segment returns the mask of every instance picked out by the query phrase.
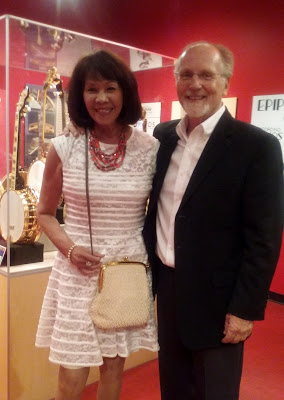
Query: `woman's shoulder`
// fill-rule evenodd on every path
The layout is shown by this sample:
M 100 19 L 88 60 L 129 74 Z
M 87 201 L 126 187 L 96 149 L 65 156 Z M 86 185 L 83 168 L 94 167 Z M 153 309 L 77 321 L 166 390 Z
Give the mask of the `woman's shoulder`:
M 74 141 L 74 139 L 79 139 L 80 137 L 85 135 L 79 135 L 75 138 L 76 137 L 72 134 L 70 132 L 68 136 L 67 136 L 63 133 L 51 139 L 52 142 L 63 143 L 70 143 Z
M 57 146 L 63 147 L 61 146 L 63 146 L 67 148 L 73 146 L 75 142 L 79 143 L 83 141 L 84 139 L 84 135 L 79 134 L 77 137 L 74 137 L 71 133 L 67 136 L 66 136 L 63 134 L 62 134 L 51 139 L 52 144 L 56 147 Z
M 133 127 L 132 130 L 132 134 L 131 138 L 135 141 L 137 141 L 141 147 L 151 147 L 156 145 L 158 141 L 158 140 L 149 133 L 141 131 Z
M 78 149 L 82 147 L 82 141 L 83 141 L 85 137 L 84 135 L 79 135 L 78 137 L 74 137 L 71 133 L 68 137 L 63 134 L 51 139 L 51 141 L 55 149 L 62 160 L 67 160 L 70 155 L 72 151 L 73 148 Z
M 155 169 L 156 159 L 159 146 L 159 141 L 150 134 L 146 132 L 140 131 L 134 128 L 133 128 L 131 136 L 127 144 L 127 151 L 128 159 L 133 161 L 133 165 L 138 166 L 141 171 L 154 171 Z

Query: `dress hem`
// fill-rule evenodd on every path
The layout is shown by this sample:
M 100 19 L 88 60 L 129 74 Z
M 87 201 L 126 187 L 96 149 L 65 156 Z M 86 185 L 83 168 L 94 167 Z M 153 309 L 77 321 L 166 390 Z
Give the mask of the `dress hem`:
M 54 364 L 59 365 L 61 365 L 73 367 L 83 367 L 81 368 L 88 367 L 98 367 L 104 364 L 103 363 L 103 362 L 83 364 L 79 364 L 69 363 L 63 361 L 61 362 L 56 361 L 58 360 L 54 360 L 49 357 L 49 361 Z M 147 350 L 153 352 L 158 352 L 159 348 L 154 349 L 150 349 L 147 347 L 141 347 L 133 349 L 127 355 L 119 353 L 113 355 L 109 355 L 101 354 L 102 358 L 114 358 L 118 356 L 124 358 L 128 358 L 131 354 L 139 351 L 140 350 Z M 38 347 L 43 347 L 47 348 L 50 346 L 35 346 Z

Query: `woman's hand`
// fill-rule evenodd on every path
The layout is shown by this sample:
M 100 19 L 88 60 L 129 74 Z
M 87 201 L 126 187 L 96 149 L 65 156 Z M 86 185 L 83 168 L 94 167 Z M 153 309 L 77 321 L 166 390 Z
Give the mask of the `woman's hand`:
M 79 271 L 82 274 L 87 276 L 92 275 L 101 267 L 102 263 L 101 259 L 105 256 L 104 255 L 96 252 L 93 254 L 87 249 L 81 246 L 75 246 L 73 250 L 72 251 L 70 258 L 71 263 L 75 265 Z
M 71 132 L 71 134 L 76 138 L 79 137 L 80 133 L 81 135 L 85 134 L 85 132 L 84 128 L 78 127 L 74 122 L 70 121 L 65 127 L 62 133 L 66 136 L 69 136 Z

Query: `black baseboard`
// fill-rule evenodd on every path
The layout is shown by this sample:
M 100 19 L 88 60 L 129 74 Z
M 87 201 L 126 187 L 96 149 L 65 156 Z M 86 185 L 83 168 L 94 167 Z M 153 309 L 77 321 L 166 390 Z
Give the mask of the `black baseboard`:
M 284 305 L 284 294 L 280 294 L 275 292 L 269 291 L 269 300 L 277 302 Z

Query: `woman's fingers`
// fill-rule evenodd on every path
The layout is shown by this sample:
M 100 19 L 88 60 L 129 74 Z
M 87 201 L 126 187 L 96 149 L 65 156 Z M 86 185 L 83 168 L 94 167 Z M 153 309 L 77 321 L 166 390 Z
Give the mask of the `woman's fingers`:
M 78 127 L 74 122 L 70 121 L 64 128 L 62 134 L 64 134 L 66 136 L 72 135 L 76 138 L 85 133 L 85 132 L 84 128 Z
M 80 246 L 76 246 L 73 251 L 72 254 L 71 260 L 72 264 L 74 264 L 82 274 L 87 275 L 91 275 L 102 266 L 102 259 L 104 255 L 96 252 L 92 254 L 86 249 L 85 248 Z

